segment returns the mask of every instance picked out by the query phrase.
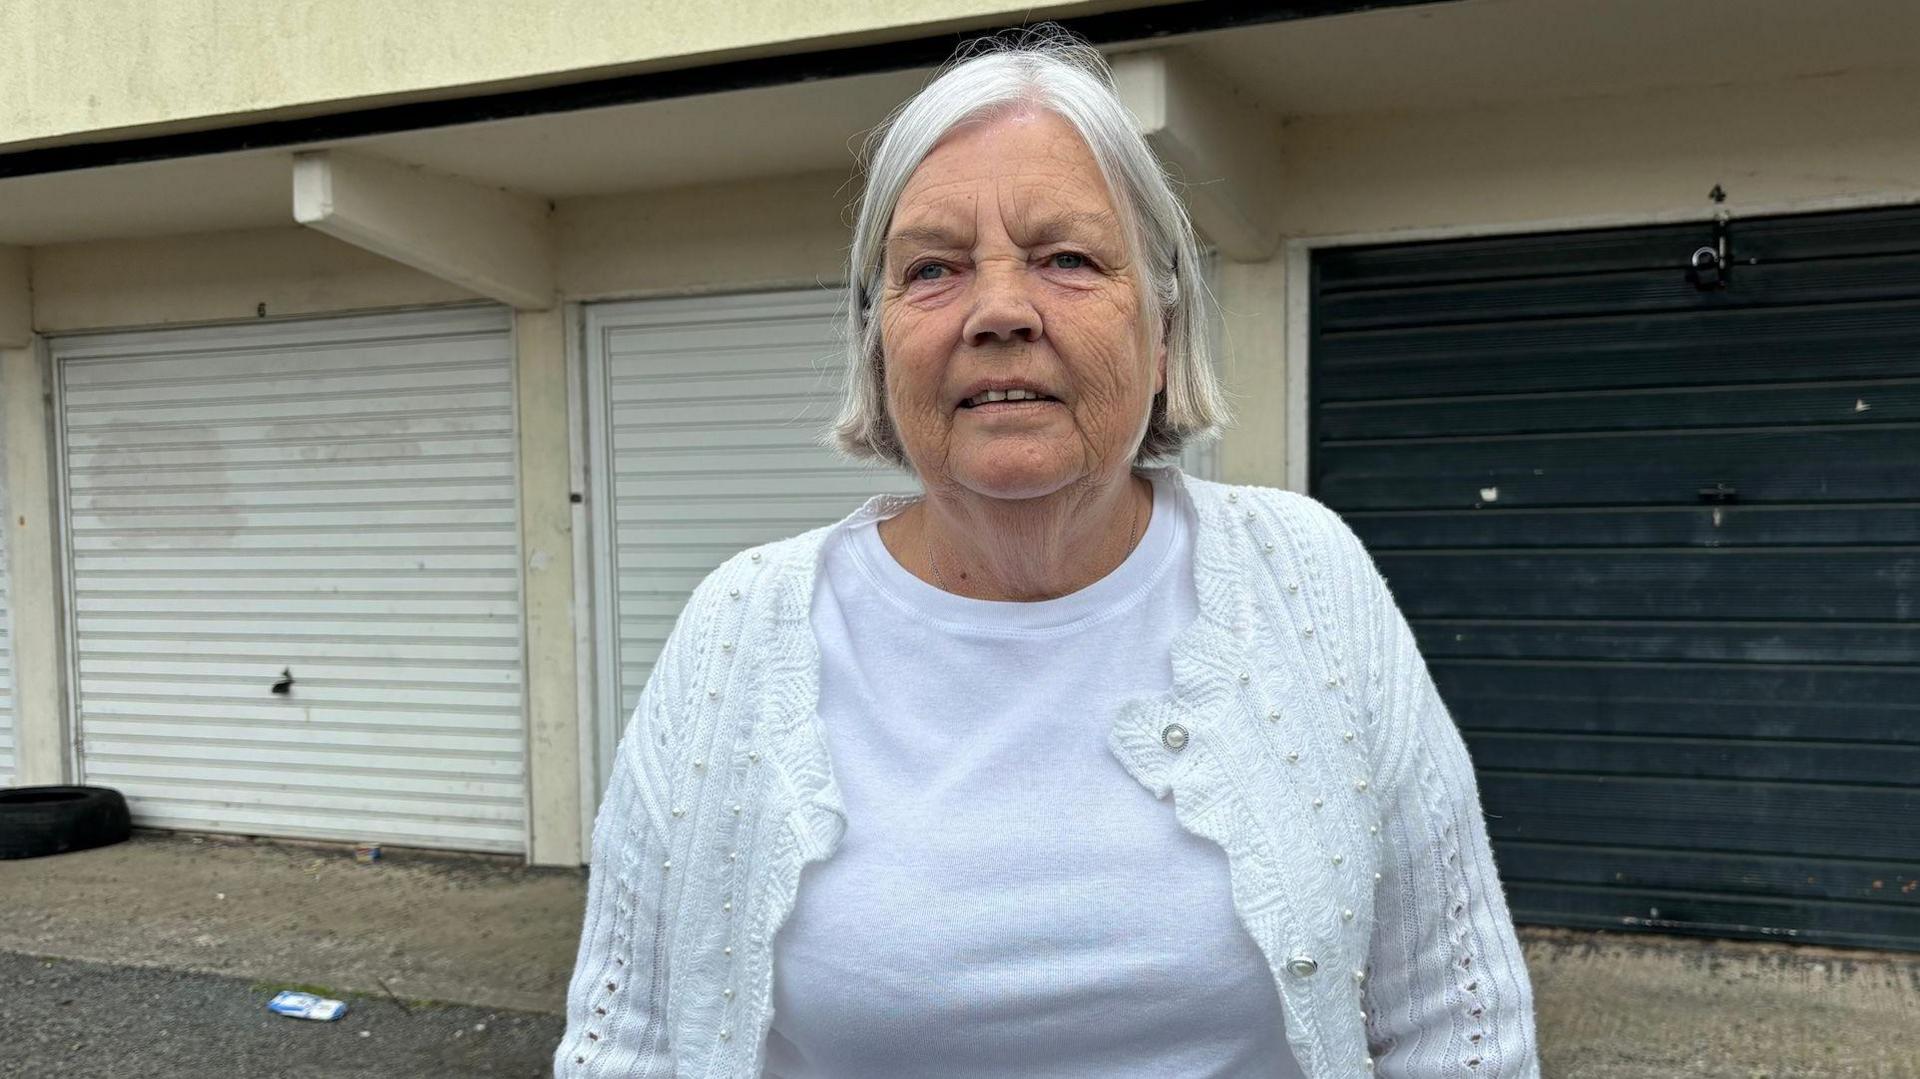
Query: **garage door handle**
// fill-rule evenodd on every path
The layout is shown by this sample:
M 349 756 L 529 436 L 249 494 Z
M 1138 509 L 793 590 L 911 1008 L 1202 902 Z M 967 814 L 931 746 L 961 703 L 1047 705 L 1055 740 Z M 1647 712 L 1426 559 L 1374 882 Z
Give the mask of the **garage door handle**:
M 1714 486 L 1700 488 L 1698 493 L 1701 501 L 1725 503 L 1735 501 L 1737 497 L 1737 490 L 1735 486 L 1724 481 L 1717 481 Z

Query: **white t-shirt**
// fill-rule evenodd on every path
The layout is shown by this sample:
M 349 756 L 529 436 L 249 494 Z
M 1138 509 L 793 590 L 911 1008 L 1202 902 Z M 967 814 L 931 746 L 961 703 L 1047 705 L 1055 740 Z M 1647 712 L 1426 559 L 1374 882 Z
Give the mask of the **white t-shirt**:
M 827 542 L 810 618 L 822 655 L 820 707 L 831 763 L 845 801 L 848 827 L 835 854 L 803 871 L 794 909 L 774 941 L 773 1025 L 767 1044 L 766 1075 L 779 1079 L 1040 1079 L 1044 1077 L 1301 1079 L 1286 1041 L 1279 994 L 1262 956 L 1232 910 L 1226 856 L 1215 844 L 1189 833 L 1108 751 L 1109 732 L 1120 703 L 1171 687 L 1170 643 L 1198 614 L 1193 584 L 1194 510 L 1176 486 L 1156 477 L 1152 515 L 1134 552 L 1110 575 L 1071 595 L 1032 603 L 975 600 L 948 593 L 914 577 L 892 557 L 871 520 L 838 531 Z

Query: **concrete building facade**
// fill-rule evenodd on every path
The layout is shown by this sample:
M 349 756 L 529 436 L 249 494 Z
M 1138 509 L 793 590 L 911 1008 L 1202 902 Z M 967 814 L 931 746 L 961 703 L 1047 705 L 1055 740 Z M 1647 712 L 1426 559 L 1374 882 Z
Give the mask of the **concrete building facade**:
M 1364 523 L 1477 752 L 1494 813 L 1523 919 L 1909 946 L 1920 939 L 1913 884 L 1920 833 L 1884 821 L 1919 804 L 1920 568 L 1897 549 L 1920 542 L 1920 442 L 1910 441 L 1920 349 L 1904 319 L 1920 297 L 1907 209 L 1920 204 L 1920 11 L 1900 1 L 1524 0 L 1376 3 L 678 5 L 640 17 L 612 0 L 489 5 L 326 0 L 266 9 L 110 0 L 80 6 L 30 0 L 0 11 L 0 319 L 5 528 L 0 782 L 114 784 L 152 826 L 524 853 L 537 864 L 578 865 L 615 736 L 686 590 L 727 552 L 839 517 L 867 493 L 908 488 L 907 477 L 841 463 L 812 442 L 837 380 L 835 329 L 859 139 L 969 34 L 1052 17 L 1100 44 L 1144 133 L 1180 179 L 1213 256 L 1225 377 L 1240 423 L 1190 466 L 1227 481 L 1307 490 Z M 1564 490 L 1526 499 L 1538 461 L 1512 478 L 1478 457 L 1437 478 L 1410 468 L 1453 447 L 1597 436 L 1571 419 L 1491 427 L 1456 409 L 1522 399 L 1612 400 L 1676 388 L 1732 395 L 1711 417 L 1613 424 L 1609 437 L 1799 425 L 1837 472 L 1771 497 L 1764 478 L 1688 474 L 1682 503 L 1636 490 L 1590 505 Z M 1413 352 L 1437 349 L 1464 373 L 1508 345 L 1423 344 L 1434 327 L 1599 319 L 1595 335 L 1704 318 L 1812 318 L 1834 303 L 1872 360 L 1822 375 L 1814 351 L 1762 379 L 1597 374 L 1578 383 L 1417 382 Z M 1551 554 L 1689 549 L 1699 559 L 1545 571 L 1545 596 L 1605 578 L 1627 595 L 1701 593 L 1684 608 L 1475 606 L 1418 591 L 1441 574 L 1419 554 L 1483 557 L 1454 524 L 1510 511 L 1595 513 L 1605 542 L 1561 535 Z M 1526 699 L 1579 723 L 1506 723 L 1486 701 L 1525 698 L 1525 668 L 1740 666 L 1749 706 L 1711 731 L 1678 722 L 1699 704 L 1679 689 L 1634 706 L 1617 686 Z M 1737 597 L 1801 566 L 1759 557 L 1718 578 L 1716 545 L 1615 528 L 1622 505 L 1672 514 L 1802 513 L 1814 524 L 1727 543 L 1849 568 L 1826 589 L 1772 614 Z M 1376 406 L 1440 417 L 1413 444 L 1339 425 Z M 1744 402 L 1814 383 L 1860 409 L 1747 414 Z M 1639 805 L 1638 832 L 1587 841 L 1580 799 Z M 1751 290 L 1776 264 L 1827 273 L 1789 295 Z M 1521 629 L 1571 621 L 1594 634 L 1585 649 Z M 1504 636 L 1481 652 L 1444 642 L 1497 621 Z M 1835 820 L 1826 831 L 1778 827 L 1811 807 Z M 1789 233 L 1819 242 L 1747 249 L 1743 238 Z M 1390 497 L 1367 485 L 1391 473 L 1420 494 Z M 1484 541 L 1502 559 L 1529 542 L 1504 533 Z M 1524 566 L 1455 562 L 1518 581 Z M 1798 720 L 1765 711 L 1799 691 Z M 1491 664 L 1513 678 L 1468 689 Z

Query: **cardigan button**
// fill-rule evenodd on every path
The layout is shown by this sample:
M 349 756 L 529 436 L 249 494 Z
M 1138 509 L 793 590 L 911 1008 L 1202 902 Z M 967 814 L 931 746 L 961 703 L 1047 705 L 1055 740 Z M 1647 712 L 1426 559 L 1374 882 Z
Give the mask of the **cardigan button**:
M 1311 976 L 1318 971 L 1318 964 L 1310 955 L 1299 954 L 1292 957 L 1287 964 L 1288 971 L 1295 976 L 1303 978 Z
M 1167 725 L 1163 730 L 1162 735 L 1163 744 L 1169 749 L 1176 752 L 1182 751 L 1189 742 L 1189 732 L 1181 725 L 1176 723 Z

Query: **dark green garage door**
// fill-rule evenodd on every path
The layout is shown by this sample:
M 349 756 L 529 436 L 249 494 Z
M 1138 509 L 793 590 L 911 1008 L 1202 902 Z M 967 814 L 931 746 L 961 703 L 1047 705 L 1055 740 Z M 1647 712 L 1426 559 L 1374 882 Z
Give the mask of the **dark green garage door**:
M 1312 492 L 1344 515 L 1376 554 L 1475 758 L 1500 868 L 1517 921 L 1920 949 L 1920 212 L 1901 210 L 1734 221 L 1725 229 L 1730 271 L 1688 274 L 1694 252 L 1721 243 L 1712 224 L 1334 250 L 1315 257 L 1311 396 Z

